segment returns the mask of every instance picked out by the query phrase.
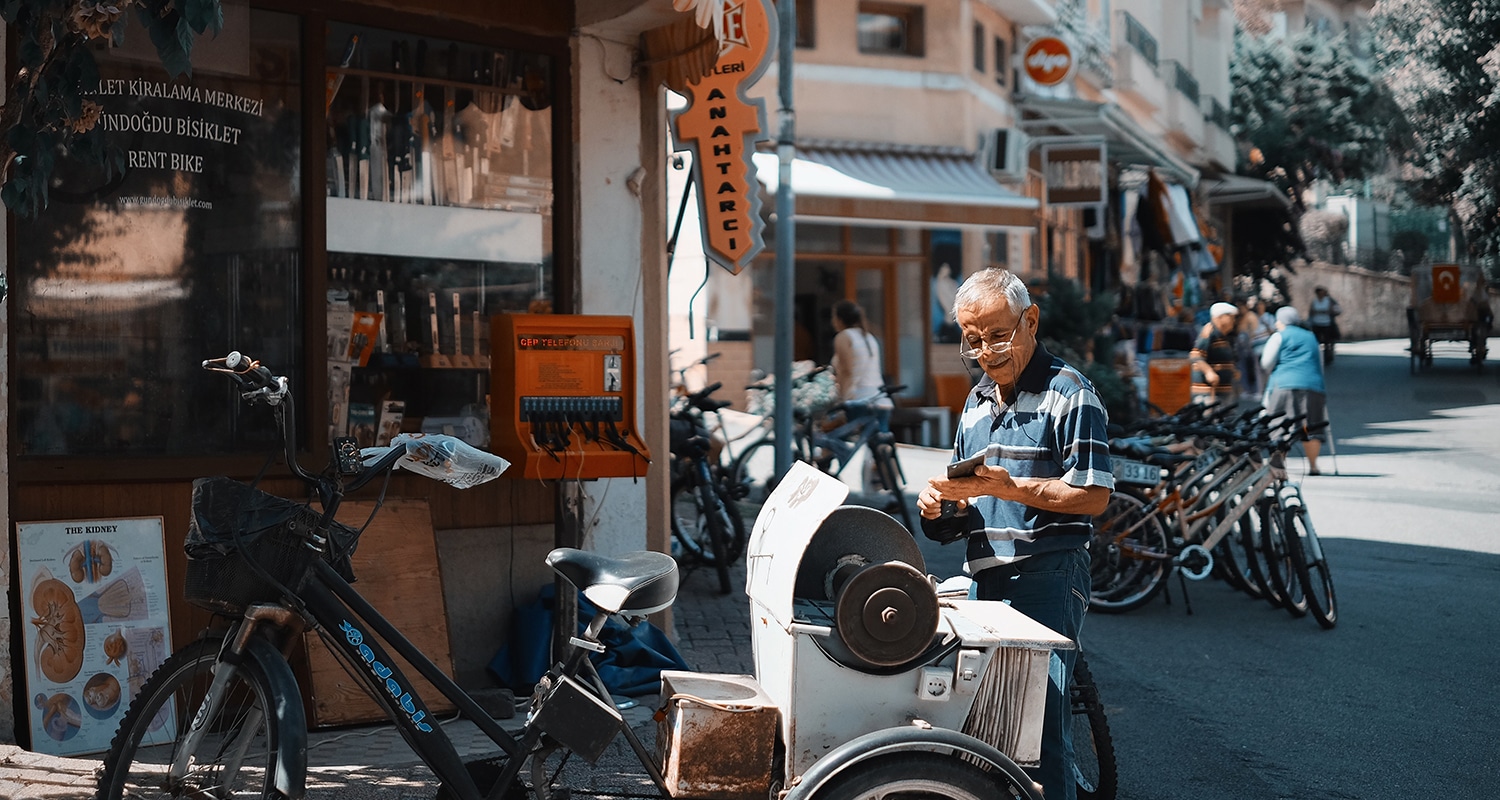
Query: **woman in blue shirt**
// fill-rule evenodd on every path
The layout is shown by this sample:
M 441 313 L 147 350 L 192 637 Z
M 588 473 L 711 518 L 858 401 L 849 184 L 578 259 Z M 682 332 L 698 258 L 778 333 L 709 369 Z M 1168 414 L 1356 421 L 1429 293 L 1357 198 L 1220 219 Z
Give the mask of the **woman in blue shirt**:
M 1314 428 L 1304 444 L 1310 475 L 1321 475 L 1316 463 L 1321 447 L 1327 436 L 1326 391 L 1318 340 L 1314 333 L 1302 326 L 1299 313 L 1294 307 L 1286 306 L 1276 312 L 1278 330 L 1266 343 L 1260 364 L 1268 374 L 1265 405 L 1267 413 L 1304 417 L 1304 428 Z

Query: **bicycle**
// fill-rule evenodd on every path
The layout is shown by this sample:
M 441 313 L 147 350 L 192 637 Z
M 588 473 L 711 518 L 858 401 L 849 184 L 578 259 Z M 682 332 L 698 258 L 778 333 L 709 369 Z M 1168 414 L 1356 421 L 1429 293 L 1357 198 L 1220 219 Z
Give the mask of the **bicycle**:
M 731 592 L 729 566 L 743 555 L 747 539 L 746 526 L 737 502 L 735 483 L 713 456 L 713 444 L 702 416 L 730 405 L 709 396 L 722 385 L 716 383 L 686 395 L 671 414 L 670 425 L 672 532 L 682 551 L 698 562 L 716 569 L 721 594 Z
M 828 417 L 842 413 L 845 420 L 831 429 L 824 431 L 819 416 L 808 413 L 797 412 L 792 453 L 794 459 L 810 463 L 827 474 L 838 477 L 861 450 L 872 460 L 874 475 L 880 487 L 892 495 L 881 510 L 896 513 L 909 532 L 918 530 L 905 497 L 906 477 L 897 454 L 894 434 L 882 429 L 881 420 L 871 404 L 904 390 L 905 385 L 885 385 L 871 400 L 839 402 L 827 410 Z M 752 499 L 766 497 L 774 486 L 774 436 L 769 434 L 747 446 L 731 464 L 731 482 L 746 487 L 746 496 Z
M 1117 482 L 1155 485 L 1141 497 L 1126 486 L 1112 494 L 1108 509 L 1095 520 L 1092 607 L 1105 612 L 1125 612 L 1142 606 L 1160 591 L 1172 570 L 1184 579 L 1203 580 L 1215 569 L 1215 552 L 1224 565 L 1218 572 L 1244 588 L 1252 586 L 1265 598 L 1296 616 L 1307 613 L 1305 597 L 1290 567 L 1290 556 L 1281 533 L 1283 518 L 1276 490 L 1285 484 L 1285 471 L 1280 466 L 1291 439 L 1270 439 L 1272 432 L 1289 430 L 1301 420 L 1287 420 L 1272 426 L 1261 420 L 1257 432 L 1236 432 L 1226 428 L 1183 428 L 1191 432 L 1234 439 L 1236 445 L 1207 447 L 1170 481 L 1162 481 L 1160 464 L 1116 459 Z M 1225 540 L 1236 526 L 1240 533 L 1238 551 Z M 1167 462 L 1180 462 L 1179 454 L 1164 454 Z M 1184 581 L 1184 599 L 1191 614 Z
M 284 501 L 228 479 L 206 479 L 195 486 L 194 517 L 214 517 L 234 534 L 232 544 L 189 557 L 186 599 L 231 621 L 170 656 L 142 687 L 123 718 L 100 772 L 97 797 L 109 800 L 158 792 L 166 796 L 227 796 L 238 789 L 263 797 L 301 798 L 306 774 L 306 724 L 297 683 L 285 657 L 306 629 L 314 630 L 369 692 L 454 798 L 477 800 L 482 794 L 454 747 L 388 653 L 387 645 L 404 658 L 511 758 L 500 778 L 512 781 L 545 736 L 536 724 L 519 740 L 510 736 L 467 694 L 355 591 L 342 573 L 359 532 L 333 521 L 343 496 L 400 467 L 445 477 L 462 488 L 497 476 L 506 464 L 448 437 L 412 437 L 391 447 L 359 452 L 352 439 L 339 439 L 330 468 L 315 474 L 300 466 L 295 453 L 295 418 L 287 380 L 237 352 L 205 363 L 204 368 L 233 377 L 245 402 L 272 408 L 289 470 L 315 493 L 323 510 Z M 603 648 L 596 638 L 611 613 L 637 618 L 670 605 L 677 586 L 676 562 L 662 553 L 638 553 L 616 559 L 561 548 L 547 557 L 552 568 L 581 588 L 601 610 L 574 642 L 579 645 L 547 679 L 551 689 L 582 674 L 599 682 L 586 654 Z M 276 527 L 242 535 L 227 507 L 284 509 L 294 507 Z M 470 470 L 460 461 L 475 454 L 484 457 Z M 624 722 L 620 724 L 641 754 L 645 752 Z M 536 701 L 531 714 L 541 714 L 546 704 Z

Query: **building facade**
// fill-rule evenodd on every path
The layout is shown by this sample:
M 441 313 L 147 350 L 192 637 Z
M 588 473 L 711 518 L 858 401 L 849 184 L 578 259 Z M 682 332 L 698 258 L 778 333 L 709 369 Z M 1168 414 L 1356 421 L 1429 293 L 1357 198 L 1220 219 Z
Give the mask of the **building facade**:
M 0 586 L 12 593 L 0 607 L 0 740 L 46 746 L 29 715 L 32 696 L 78 693 L 90 669 L 107 670 L 91 650 L 81 651 L 79 676 L 38 675 L 9 654 L 27 652 L 37 632 L 23 611 L 41 581 L 68 581 L 66 558 L 47 555 L 19 532 L 70 520 L 160 520 L 161 549 L 153 558 L 167 583 L 151 600 L 159 640 L 181 645 L 208 623 L 208 614 L 180 601 L 193 479 L 226 474 L 295 500 L 307 494 L 279 463 L 264 467 L 274 444 L 269 419 L 245 410 L 222 377 L 202 372 L 200 362 L 238 349 L 291 379 L 302 429 L 297 448 L 307 464 L 327 464 L 335 435 L 374 445 L 394 432 L 447 432 L 484 448 L 505 420 L 491 419 L 492 399 L 516 388 L 491 357 L 513 343 L 490 340 L 491 319 L 510 313 L 610 315 L 627 319 L 634 333 L 631 428 L 651 452 L 666 454 L 665 186 L 663 91 L 641 69 L 644 34 L 690 20 L 667 0 L 488 4 L 252 0 L 225 4 L 224 32 L 196 45 L 192 77 L 172 81 L 139 32 L 100 56 L 102 121 L 130 158 L 123 178 L 62 165 L 49 207 L 35 219 L 7 215 L 4 273 L 12 292 L 0 309 L 7 345 L 0 353 L 7 425 L 0 429 L 8 544 L 0 558 Z M 422 583 L 372 599 L 381 609 L 419 607 L 460 683 L 487 686 L 486 664 L 507 638 L 512 609 L 553 579 L 541 559 L 558 542 L 609 552 L 668 546 L 666 458 L 640 462 L 631 476 L 578 482 L 505 477 L 464 492 L 412 475 L 396 476 L 383 496 L 387 502 L 417 504 L 416 530 L 432 541 L 417 558 L 390 543 L 366 541 L 355 558 L 394 561 Z M 127 659 L 118 682 L 137 686 L 154 665 Z M 368 513 L 378 495 L 351 498 Z
M 905 406 L 950 406 L 969 386 L 956 353 L 957 334 L 946 315 L 953 285 L 985 265 L 1005 265 L 1039 288 L 1053 274 L 1077 280 L 1093 290 L 1128 293 L 1144 281 L 1170 296 L 1174 273 L 1218 280 L 1231 209 L 1245 202 L 1280 204 L 1264 183 L 1225 177 L 1238 157 L 1226 124 L 1234 22 L 1230 3 L 1211 0 L 934 0 L 900 3 L 869 0 L 799 0 L 794 96 L 798 153 L 791 172 L 796 201 L 796 358 L 827 364 L 832 352 L 831 305 L 844 298 L 858 300 L 883 344 L 887 378 L 909 387 L 897 401 Z M 682 364 L 710 352 L 722 352 L 703 377 L 737 387 L 751 370 L 772 371 L 772 226 L 768 217 L 767 251 L 753 268 L 735 276 L 702 266 L 687 234 L 676 251 L 670 289 L 673 345 Z M 1137 212 L 1153 198 L 1180 224 L 1143 242 Z M 775 191 L 777 159 L 769 151 L 756 158 L 768 196 Z M 1049 53 L 1047 39 L 1061 40 L 1068 64 L 1060 73 L 1047 71 Z M 760 83 L 769 109 L 777 108 L 777 75 L 774 70 Z

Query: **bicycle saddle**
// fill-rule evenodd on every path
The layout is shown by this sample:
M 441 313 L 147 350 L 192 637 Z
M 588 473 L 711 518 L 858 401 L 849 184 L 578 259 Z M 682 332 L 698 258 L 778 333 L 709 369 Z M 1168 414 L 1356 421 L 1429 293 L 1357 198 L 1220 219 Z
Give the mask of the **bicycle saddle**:
M 546 557 L 546 564 L 579 588 L 586 598 L 603 612 L 635 616 L 644 615 L 670 607 L 680 584 L 676 561 L 669 555 L 648 551 L 632 552 L 616 558 L 573 548 L 555 548 Z

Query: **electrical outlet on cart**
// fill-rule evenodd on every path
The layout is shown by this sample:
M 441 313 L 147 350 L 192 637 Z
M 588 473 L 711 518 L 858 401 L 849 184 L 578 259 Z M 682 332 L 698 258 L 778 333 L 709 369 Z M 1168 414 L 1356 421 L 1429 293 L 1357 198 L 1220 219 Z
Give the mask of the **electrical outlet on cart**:
M 958 653 L 955 676 L 954 692 L 968 694 L 975 694 L 982 679 L 983 659 L 984 654 L 982 650 L 960 649 Z
M 953 681 L 953 673 L 943 667 L 929 666 L 922 669 L 920 674 L 919 699 L 929 701 L 948 701 L 952 695 Z

